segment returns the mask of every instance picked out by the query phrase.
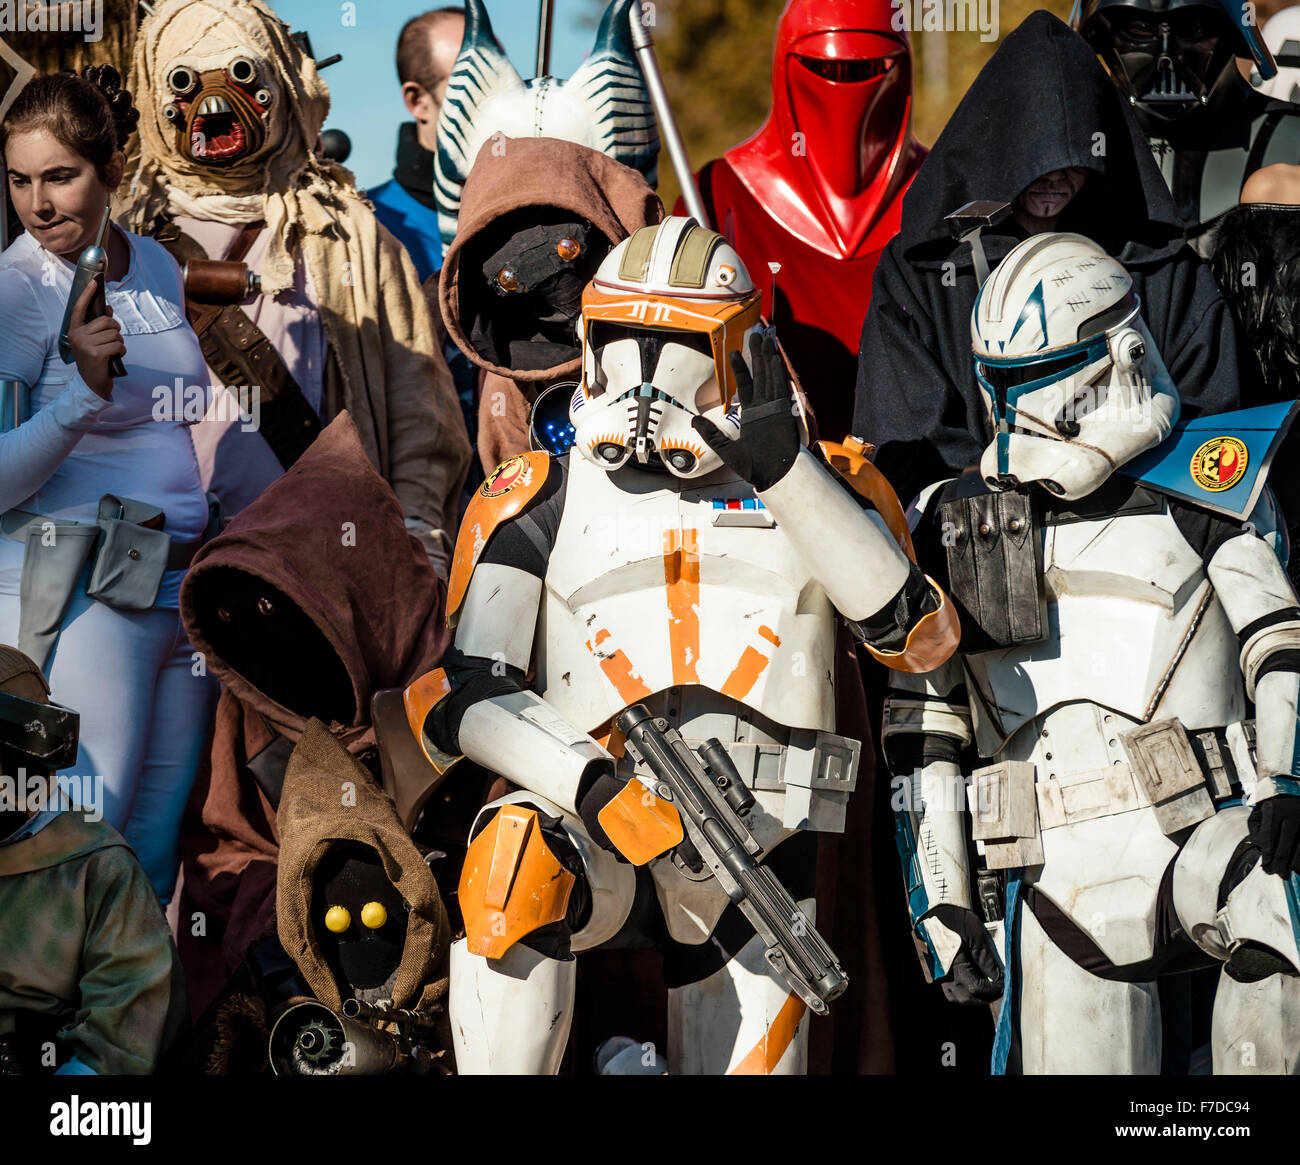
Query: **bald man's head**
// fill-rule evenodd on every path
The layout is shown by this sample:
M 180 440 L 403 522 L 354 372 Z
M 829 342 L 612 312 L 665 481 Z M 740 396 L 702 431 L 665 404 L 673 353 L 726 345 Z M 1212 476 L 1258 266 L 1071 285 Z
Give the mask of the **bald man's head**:
M 421 145 L 432 151 L 436 146 L 436 125 L 447 86 L 464 35 L 464 14 L 461 8 L 448 7 L 429 11 L 413 18 L 403 28 L 398 41 L 396 63 L 404 101 L 417 123 Z

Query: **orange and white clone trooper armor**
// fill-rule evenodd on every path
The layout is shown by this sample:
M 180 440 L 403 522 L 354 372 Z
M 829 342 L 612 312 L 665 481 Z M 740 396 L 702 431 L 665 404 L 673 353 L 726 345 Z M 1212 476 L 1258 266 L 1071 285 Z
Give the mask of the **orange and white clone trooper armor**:
M 806 447 L 806 428 L 773 337 L 759 328 L 759 295 L 733 248 L 688 218 L 672 218 L 636 233 L 611 253 L 583 295 L 584 377 L 570 404 L 576 444 L 564 457 L 529 453 L 501 465 L 477 491 L 461 529 L 448 602 L 457 637 L 443 668 L 418 682 L 434 706 L 418 725 L 428 751 L 466 755 L 519 787 L 479 812 L 459 888 L 467 935 L 452 947 L 450 1009 L 460 1072 L 548 1073 L 557 1071 L 571 1025 L 576 954 L 638 934 L 655 936 L 664 951 L 669 1004 L 668 1067 L 673 1073 L 800 1073 L 805 1068 L 807 1008 L 825 1010 L 816 995 L 795 990 L 773 964 L 773 952 L 716 873 L 715 855 L 684 820 L 687 814 L 614 725 L 621 712 L 639 703 L 694 750 L 715 740 L 744 789 L 734 789 L 753 860 L 776 874 L 798 906 L 795 933 L 815 922 L 811 861 L 816 831 L 841 831 L 862 745 L 836 733 L 833 675 L 837 619 L 844 619 L 873 656 L 892 668 L 921 672 L 944 662 L 957 646 L 957 621 L 943 593 L 916 568 L 899 502 L 858 449 Z

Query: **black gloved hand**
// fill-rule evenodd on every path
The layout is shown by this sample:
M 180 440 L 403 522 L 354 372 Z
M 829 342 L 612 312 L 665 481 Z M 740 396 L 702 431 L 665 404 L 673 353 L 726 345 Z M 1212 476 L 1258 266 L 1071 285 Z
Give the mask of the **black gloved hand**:
M 1260 851 L 1262 864 L 1265 872 L 1285 877 L 1294 871 L 1300 873 L 1300 796 L 1281 794 L 1262 800 L 1252 808 L 1248 820 L 1249 837 L 1252 844 Z
M 623 790 L 627 782 L 617 777 L 613 761 L 592 761 L 580 782 L 577 804 L 577 809 L 590 837 L 603 849 L 613 854 L 623 863 L 627 860 L 609 838 L 598 819 L 599 812 Z
M 952 1002 L 964 1005 L 986 1005 L 1001 997 L 1003 990 L 1003 971 L 993 943 L 981 918 L 972 910 L 950 905 L 940 905 L 924 917 L 933 917 L 961 937 L 962 945 L 941 985 L 946 998 Z
M 750 336 L 750 356 L 755 371 L 752 377 L 739 352 L 729 354 L 741 408 L 739 437 L 732 441 L 708 418 L 697 416 L 692 421 L 693 428 L 730 469 L 760 492 L 770 488 L 783 478 L 795 462 L 802 442 L 799 420 L 788 373 L 776 342 L 774 328 Z

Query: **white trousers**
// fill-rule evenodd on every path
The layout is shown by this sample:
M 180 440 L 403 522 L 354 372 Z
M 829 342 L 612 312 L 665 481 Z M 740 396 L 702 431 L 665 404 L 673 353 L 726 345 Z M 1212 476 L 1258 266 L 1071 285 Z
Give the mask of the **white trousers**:
M 105 820 L 126 837 L 164 904 L 171 898 L 179 866 L 179 828 L 215 709 L 219 684 L 194 657 L 177 609 L 156 608 L 142 612 L 120 612 L 91 599 L 79 588 L 71 601 L 47 668 L 52 700 L 80 714 L 80 741 L 77 763 L 60 773 L 94 782 L 94 795 Z M 20 603 L 18 595 L 0 593 L 0 642 L 17 645 Z

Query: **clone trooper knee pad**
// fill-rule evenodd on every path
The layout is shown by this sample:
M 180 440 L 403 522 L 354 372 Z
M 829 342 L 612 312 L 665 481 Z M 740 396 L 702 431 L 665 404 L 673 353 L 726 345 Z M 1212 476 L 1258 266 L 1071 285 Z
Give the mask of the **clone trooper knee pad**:
M 1175 912 L 1183 929 L 1202 949 L 1225 963 L 1227 975 L 1242 982 L 1256 981 L 1275 973 L 1300 974 L 1300 953 L 1287 899 L 1286 881 L 1263 870 L 1257 850 L 1248 843 L 1248 808 L 1234 805 L 1198 825 L 1175 859 L 1173 895 Z
M 635 891 L 635 870 L 594 844 L 579 820 L 545 799 L 521 790 L 484 806 L 475 821 L 459 887 L 459 900 L 465 921 L 468 952 L 497 960 L 519 942 L 549 957 L 559 958 L 600 945 L 617 934 L 631 910 Z

